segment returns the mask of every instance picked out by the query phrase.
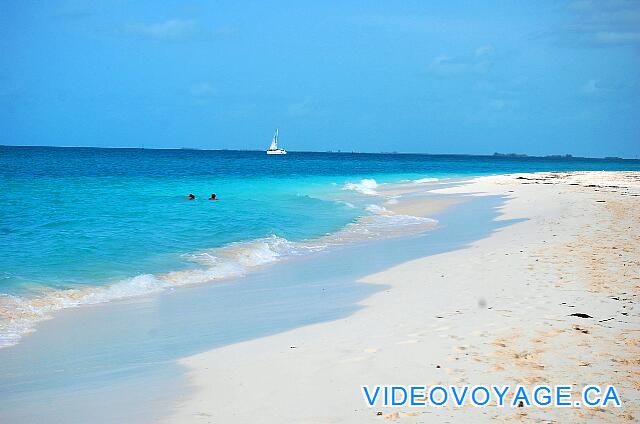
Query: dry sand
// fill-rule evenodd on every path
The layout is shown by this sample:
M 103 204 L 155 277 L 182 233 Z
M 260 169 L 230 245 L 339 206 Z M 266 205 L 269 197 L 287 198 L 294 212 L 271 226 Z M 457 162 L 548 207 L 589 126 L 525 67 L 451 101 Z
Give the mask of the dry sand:
M 492 420 L 534 422 L 632 422 L 640 420 L 640 315 L 637 309 L 640 284 L 640 172 L 578 172 L 529 174 L 482 177 L 464 185 L 439 190 L 445 193 L 499 194 L 509 196 L 499 219 L 527 219 L 503 228 L 464 249 L 414 260 L 368 277 L 362 283 L 382 283 L 390 286 L 362 302 L 363 308 L 351 316 L 201 353 L 180 361 L 188 368 L 193 390 L 178 401 L 167 423 L 246 423 L 483 422 Z M 395 409 L 367 408 L 360 391 L 360 384 L 438 384 L 572 384 L 579 387 L 588 383 L 616 385 L 622 398 L 622 408 L 591 409 L 563 408 L 405 408 Z M 576 318 L 572 313 L 589 314 L 592 318 Z

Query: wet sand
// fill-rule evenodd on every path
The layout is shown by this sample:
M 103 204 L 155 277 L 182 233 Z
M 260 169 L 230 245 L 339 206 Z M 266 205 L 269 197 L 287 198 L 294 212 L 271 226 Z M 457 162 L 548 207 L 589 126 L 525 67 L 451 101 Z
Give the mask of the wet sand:
M 177 360 L 201 352 L 322 322 L 328 322 L 349 316 L 362 307 L 360 302 L 386 286 L 357 282 L 363 277 L 413 259 L 453 250 L 485 237 L 498 227 L 508 225 L 509 221 L 495 222 L 496 208 L 503 203 L 500 196 L 477 197 L 463 196 L 464 204 L 442 210 L 446 202 L 437 201 L 459 195 L 431 195 L 430 209 L 441 211 L 433 216 L 438 222 L 399 216 L 386 218 L 392 211 L 375 209 L 375 213 L 359 221 L 371 220 L 367 229 L 381 222 L 385 228 L 362 232 L 350 243 L 346 229 L 335 241 L 343 243 L 325 251 L 289 259 L 259 268 L 240 278 L 182 287 L 152 295 L 57 311 L 54 319 L 42 321 L 36 331 L 14 346 L 0 350 L 0 422 L 23 423 L 41 422 L 67 424 L 93 422 L 155 423 L 172 412 L 175 400 L 187 398 L 193 389 Z M 388 199 L 381 197 L 364 201 L 379 203 Z M 417 225 L 402 229 L 407 220 Z
M 362 283 L 384 284 L 389 287 L 359 302 L 363 308 L 347 317 L 215 349 L 179 360 L 188 370 L 191 392 L 179 399 L 165 422 L 186 423 L 232 422 L 276 423 L 287 422 L 484 422 L 492 420 L 562 422 L 633 422 L 640 418 L 640 317 L 637 310 L 640 280 L 640 174 L 632 172 L 579 172 L 506 175 L 477 178 L 466 184 L 434 190 L 442 194 L 467 193 L 508 196 L 499 220 L 519 220 L 464 248 L 410 261 L 362 279 Z M 360 391 L 361 384 L 526 384 L 616 385 L 622 400 L 622 408 L 450 408 L 367 408 Z M 411 202 L 420 202 L 417 193 Z

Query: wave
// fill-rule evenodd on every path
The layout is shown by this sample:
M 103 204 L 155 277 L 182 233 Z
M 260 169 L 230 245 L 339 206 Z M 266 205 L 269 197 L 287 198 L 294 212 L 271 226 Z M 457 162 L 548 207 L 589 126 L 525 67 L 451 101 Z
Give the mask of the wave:
M 358 192 L 362 194 L 369 195 L 377 195 L 376 189 L 378 186 L 377 182 L 373 179 L 363 179 L 357 183 L 346 183 L 343 187 L 344 190 L 349 190 Z
M 348 190 L 371 196 L 375 196 L 379 194 L 377 189 L 379 185 L 375 179 L 363 179 L 358 182 L 350 182 L 343 185 L 342 190 Z M 434 177 L 427 177 L 414 180 L 403 180 L 402 182 L 417 184 L 433 183 L 439 181 L 439 179 Z
M 31 297 L 23 297 L 4 294 L 0 295 L 0 347 L 6 347 L 17 343 L 24 335 L 34 331 L 35 323 L 50 318 L 52 313 L 59 310 L 86 305 L 96 304 L 161 292 L 175 287 L 207 283 L 245 275 L 253 269 L 298 256 L 307 255 L 334 247 L 372 239 L 382 239 L 423 232 L 437 226 L 437 221 L 429 218 L 393 214 L 382 206 L 370 205 L 365 209 L 371 214 L 362 217 L 338 231 L 318 238 L 300 241 L 291 241 L 275 235 L 243 242 L 232 243 L 221 247 L 181 255 L 184 260 L 196 264 L 198 268 L 158 274 L 143 274 L 107 285 L 57 290 L 49 289 Z
M 419 183 L 417 184 L 436 182 L 440 180 L 437 178 L 422 178 L 420 179 L 414 180 L 411 182 L 415 183 Z

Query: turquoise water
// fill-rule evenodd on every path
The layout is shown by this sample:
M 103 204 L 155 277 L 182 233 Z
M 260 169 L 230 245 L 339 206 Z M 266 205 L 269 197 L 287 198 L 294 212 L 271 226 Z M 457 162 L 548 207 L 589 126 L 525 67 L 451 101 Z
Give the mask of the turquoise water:
M 346 236 L 345 229 L 355 234 L 366 232 L 374 237 L 383 237 L 359 219 L 372 213 L 366 207 L 377 202 L 370 194 L 378 183 L 511 172 L 640 169 L 639 161 L 576 159 L 554 159 L 453 156 L 301 153 L 275 157 L 259 152 L 21 147 L 0 147 L 0 346 L 15 343 L 31 324 L 52 310 L 84 303 L 97 303 L 183 285 L 243 275 L 255 267 L 294 255 L 313 253 Z M 216 202 L 206 200 L 214 192 L 221 200 Z M 184 197 L 193 192 L 198 198 L 190 202 Z
M 56 315 L 56 319 L 42 322 L 36 332 L 10 348 L 0 349 L 0 422 L 65 424 L 82 423 L 157 423 L 170 412 L 174 404 L 192 389 L 184 369 L 174 361 L 198 352 L 278 333 L 299 327 L 343 318 L 362 308 L 361 300 L 388 286 L 360 283 L 362 278 L 408 260 L 450 251 L 487 236 L 494 230 L 518 222 L 511 220 L 495 221 L 503 201 L 498 197 L 471 196 L 463 202 L 434 217 L 441 223 L 437 228 L 415 235 L 347 244 L 315 254 L 257 269 L 244 277 L 212 284 L 203 284 L 119 302 L 104 303 L 93 307 L 68 309 Z M 295 335 L 290 343 L 298 344 Z
M 435 217 L 439 227 L 412 237 L 389 237 L 390 229 L 407 228 L 406 234 L 414 234 L 430 221 L 406 218 L 389 220 L 369 206 L 381 201 L 374 195 L 380 183 L 511 172 L 593 169 L 640 169 L 638 161 L 619 161 L 407 155 L 372 155 L 293 153 L 285 157 L 268 157 L 262 152 L 163 151 L 159 150 L 22 148 L 0 147 L 0 273 L 0 340 L 6 348 L 0 350 L 0 421 L 20 423 L 157 422 L 190 387 L 175 360 L 201 351 L 346 316 L 361 308 L 360 301 L 383 287 L 357 283 L 362 277 L 405 261 L 458 248 L 513 222 L 495 219 L 503 200 L 497 197 L 473 197 Z M 55 310 L 87 303 L 103 303 L 92 308 L 70 308 L 48 321 L 41 320 Z M 172 290 L 174 286 L 218 280 L 215 284 L 193 284 L 188 289 Z M 160 293 L 119 302 L 106 301 L 154 292 Z M 205 200 L 213 190 L 221 199 L 218 203 Z M 38 322 L 38 331 L 29 337 L 20 338 Z M 185 195 L 191 192 L 199 196 L 195 202 L 186 201 Z M 377 239 L 366 243 L 356 243 L 362 238 Z

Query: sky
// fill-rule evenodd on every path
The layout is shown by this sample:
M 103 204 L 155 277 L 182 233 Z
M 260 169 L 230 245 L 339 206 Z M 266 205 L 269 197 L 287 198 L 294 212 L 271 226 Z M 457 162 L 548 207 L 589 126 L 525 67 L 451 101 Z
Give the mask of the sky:
M 534 155 L 561 154 L 600 157 L 605 156 L 640 157 L 640 1 L 611 0 L 585 1 L 268 1 L 172 1 L 80 0 L 20 1 L 0 0 L 0 144 L 74 146 L 233 149 L 266 149 L 276 127 L 280 128 L 280 145 L 289 150 L 492 154 L 512 152 Z

